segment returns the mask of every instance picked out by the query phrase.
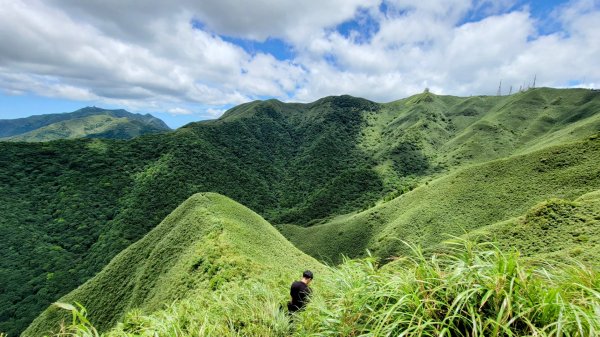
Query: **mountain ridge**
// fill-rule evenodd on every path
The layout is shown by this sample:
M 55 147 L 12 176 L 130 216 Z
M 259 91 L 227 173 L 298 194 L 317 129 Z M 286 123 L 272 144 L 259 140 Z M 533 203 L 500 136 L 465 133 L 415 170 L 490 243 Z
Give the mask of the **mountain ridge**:
M 80 138 L 87 137 L 102 138 L 129 139 L 144 134 L 170 131 L 171 129 L 161 120 L 149 114 L 142 115 L 129 112 L 123 109 L 110 110 L 96 107 L 87 107 L 68 113 L 35 115 L 23 118 L 0 120 L 0 140 L 17 141 L 46 141 L 58 139 Z
M 97 323 L 97 327 L 102 330 L 110 328 L 130 310 L 137 309 L 149 313 L 161 309 L 164 304 L 200 293 L 216 291 L 231 282 L 243 282 L 249 279 L 259 279 L 266 283 L 285 289 L 286 279 L 296 277 L 306 269 L 312 269 L 318 273 L 324 269 L 317 261 L 301 252 L 283 238 L 281 234 L 257 214 L 228 198 L 214 193 L 199 193 L 190 197 L 145 236 L 119 254 L 96 276 L 59 301 L 71 303 L 75 301 L 85 305 L 91 320 Z M 70 316 L 59 308 L 51 307 L 32 323 L 22 336 L 38 336 L 58 329 L 58 323 Z M 280 293 L 283 299 L 286 293 Z
M 82 303 L 86 310 L 86 317 L 101 334 L 110 330 L 116 335 L 136 336 L 143 331 L 163 331 L 175 328 L 182 329 L 180 335 L 194 335 L 198 326 L 205 332 L 225 327 L 228 335 L 257 335 L 252 326 L 263 336 L 306 335 L 279 321 L 288 321 L 279 305 L 287 300 L 286 287 L 293 275 L 308 267 L 316 272 L 318 282 L 314 285 L 322 294 L 317 294 L 316 307 L 309 304 L 309 314 L 296 317 L 296 322 L 311 330 L 319 329 L 307 318 L 314 315 L 334 316 L 340 314 L 318 306 L 325 299 L 341 301 L 342 313 L 349 309 L 356 297 L 370 296 L 379 282 L 387 283 L 395 279 L 399 283 L 390 289 L 393 293 L 405 290 L 412 280 L 399 278 L 394 274 L 417 262 L 398 259 L 379 270 L 372 258 L 361 261 L 347 261 L 339 269 L 323 266 L 298 251 L 265 221 L 251 211 L 227 198 L 213 193 L 201 193 L 190 197 L 145 237 L 116 256 L 102 272 L 68 295 L 60 299 L 61 303 Z M 498 223 L 490 227 L 503 238 L 497 244 L 504 248 L 486 256 L 511 259 L 523 252 L 526 257 L 513 265 L 521 271 L 517 275 L 532 274 L 521 281 L 519 293 L 529 286 L 536 274 L 525 267 L 517 267 L 519 262 L 534 265 L 542 260 L 553 269 L 537 273 L 549 278 L 542 283 L 547 285 L 551 279 L 561 280 L 547 274 L 560 272 L 562 248 L 568 249 L 570 254 L 587 253 L 593 264 L 600 248 L 591 241 L 598 238 L 594 230 L 600 227 L 600 189 L 577 197 L 577 203 L 556 199 L 549 200 L 530 209 L 517 220 L 519 226 L 536 226 L 544 235 L 534 232 L 534 240 L 553 241 L 554 245 L 531 245 L 530 239 L 506 235 L 502 230 L 516 233 L 514 223 Z M 475 241 L 448 240 L 433 247 L 433 254 L 441 254 L 436 258 L 456 257 L 458 265 L 450 268 L 459 280 L 467 268 L 460 268 L 461 263 L 472 263 L 479 278 L 487 262 L 477 253 L 488 242 L 488 227 L 473 232 Z M 21 336 L 35 336 L 59 330 L 58 323 L 71 317 L 64 304 L 47 308 Z M 577 232 L 567 236 L 570 245 L 560 245 L 554 232 L 564 230 L 547 222 L 558 220 L 560 224 L 566 218 L 570 230 Z M 205 317 L 203 323 L 191 323 L 202 319 L 203 314 L 219 312 L 222 305 L 236 312 L 223 314 L 214 322 Z M 338 329 L 355 324 L 356 320 L 333 320 L 329 322 Z M 381 313 L 375 308 L 357 310 L 370 318 Z M 430 285 L 433 275 L 427 273 L 428 281 L 418 285 L 420 289 L 441 288 Z M 577 224 L 584 209 L 591 226 Z M 358 325 L 369 330 L 376 325 L 367 320 Z M 421 260 L 418 268 L 436 261 L 417 256 Z M 389 281 L 380 278 L 378 270 L 389 272 Z M 565 282 L 587 282 L 587 278 L 575 279 L 572 275 Z M 507 269 L 499 277 L 504 280 L 515 271 Z M 465 251 L 457 251 L 457 242 L 463 242 Z M 546 305 L 539 299 L 531 299 L 535 305 Z M 498 285 L 486 279 L 488 285 L 498 290 Z M 491 267 L 493 271 L 506 266 L 506 263 Z M 188 319 L 174 320 L 182 312 Z M 256 303 L 256 299 L 265 297 L 266 303 Z M 447 305 L 457 301 L 435 301 Z M 515 254 L 515 238 L 520 248 Z M 133 267 L 134 273 L 122 272 Z M 578 269 L 579 274 L 592 269 Z M 566 261 L 573 263 L 571 257 L 566 255 Z M 582 233 L 592 235 L 584 240 Z M 572 317 L 567 324 L 576 324 Z M 149 246 L 152 252 L 143 253 Z M 384 294 L 388 302 L 391 294 Z M 479 247 L 476 240 L 484 241 Z M 170 304 L 166 308 L 157 304 Z M 415 315 L 428 315 L 411 311 Z M 516 325 L 512 329 L 523 329 Z

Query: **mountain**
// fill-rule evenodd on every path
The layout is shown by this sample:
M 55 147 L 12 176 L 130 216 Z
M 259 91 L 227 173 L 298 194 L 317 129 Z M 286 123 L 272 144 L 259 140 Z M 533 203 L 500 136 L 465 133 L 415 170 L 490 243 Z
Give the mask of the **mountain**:
M 535 205 L 555 197 L 571 200 L 598 188 L 597 165 L 598 154 L 597 135 L 600 130 L 600 91 L 539 88 L 508 96 L 451 97 L 425 93 L 383 104 L 348 96 L 326 97 L 308 104 L 284 103 L 275 100 L 248 102 L 230 110 L 217 120 L 189 124 L 173 132 L 139 137 L 126 142 L 104 139 L 79 139 L 37 143 L 0 142 L 0 251 L 0 330 L 16 336 L 50 304 L 99 273 L 118 253 L 143 237 L 192 194 L 209 191 L 220 193 L 246 206 L 280 228 L 283 234 L 308 254 L 326 261 L 339 261 L 340 253 L 361 257 L 367 247 L 381 259 L 407 252 L 395 237 L 434 247 L 450 233 L 458 235 L 519 216 Z
M 0 120 L 0 140 L 31 142 L 40 142 L 61 139 L 84 138 L 84 137 L 93 138 L 129 139 L 145 134 L 170 131 L 170 129 L 163 121 L 148 114 L 144 115 L 130 113 L 124 110 L 110 110 L 94 107 L 88 107 L 69 113 L 38 115 L 29 117 L 9 120 Z
M 318 275 L 325 268 L 314 259 L 304 254 L 287 241 L 280 233 L 256 213 L 226 197 L 212 193 L 201 193 L 190 197 L 145 236 L 116 256 L 100 273 L 60 300 L 69 303 L 76 301 L 84 305 L 88 311 L 90 320 L 98 323 L 97 327 L 104 330 L 113 326 L 127 312 L 135 308 L 144 313 L 151 313 L 162 308 L 163 304 L 190 297 L 200 297 L 227 287 L 229 283 L 241 283 L 256 280 L 281 288 L 280 297 L 285 301 L 287 294 L 287 285 L 306 269 L 313 269 Z M 69 318 L 68 313 L 55 307 L 45 310 L 21 336 L 39 336 L 58 329 L 58 323 Z

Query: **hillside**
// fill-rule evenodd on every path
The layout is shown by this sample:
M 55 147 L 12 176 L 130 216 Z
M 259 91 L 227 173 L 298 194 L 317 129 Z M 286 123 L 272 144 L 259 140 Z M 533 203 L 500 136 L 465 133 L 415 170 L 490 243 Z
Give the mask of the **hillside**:
M 522 256 L 548 261 L 557 260 L 569 263 L 574 259 L 595 265 L 599 265 L 600 247 L 600 191 L 597 190 L 586 194 L 574 200 L 551 199 L 535 206 L 524 215 L 481 228 L 464 235 L 465 239 L 476 241 L 492 241 L 497 243 L 500 248 L 518 250 Z
M 69 113 L 40 115 L 10 120 L 0 120 L 0 141 L 40 142 L 60 139 L 87 138 L 130 139 L 144 134 L 170 131 L 169 127 L 161 120 L 150 115 L 142 115 L 130 113 L 124 110 L 109 110 L 93 107 L 88 107 Z
M 7 281 L 0 285 L 0 330 L 15 336 L 48 305 L 95 275 L 117 254 L 149 232 L 189 196 L 204 191 L 217 192 L 242 203 L 275 225 L 290 224 L 309 227 L 283 231 L 293 242 L 313 256 L 336 260 L 340 252 L 359 257 L 368 247 L 381 257 L 396 254 L 398 245 L 388 234 L 428 244 L 438 243 L 443 230 L 462 235 L 460 228 L 473 229 L 520 215 L 530 207 L 551 197 L 573 198 L 592 190 L 597 178 L 590 178 L 590 187 L 570 178 L 584 177 L 583 170 L 597 171 L 591 162 L 597 158 L 594 142 L 568 144 L 590 138 L 599 131 L 600 92 L 587 90 L 542 88 L 508 96 L 451 97 L 424 93 L 383 105 L 351 96 L 326 97 L 308 104 L 285 103 L 274 100 L 249 102 L 228 110 L 219 120 L 192 123 L 171 133 L 140 136 L 132 140 L 78 139 L 39 143 L 0 142 L 0 231 L 1 241 L 0 278 Z M 565 151 L 584 151 L 587 158 L 572 158 L 562 151 L 557 163 L 549 149 L 565 147 Z M 553 176 L 565 178 L 548 186 L 564 186 L 555 193 L 548 187 L 535 187 L 535 183 L 546 184 Z M 531 170 L 541 166 L 542 153 L 547 153 L 547 173 Z M 516 175 L 515 181 L 501 174 L 495 179 L 478 174 L 483 169 L 492 178 L 500 171 Z M 442 207 L 425 204 L 442 198 Z M 479 205 L 490 210 L 473 212 Z M 460 190 L 449 183 L 454 179 Z M 478 177 L 472 186 L 470 176 Z
M 581 139 L 596 133 L 600 130 L 600 92 L 580 89 L 571 90 L 540 88 L 508 96 L 488 96 L 464 97 L 442 96 L 426 93 L 382 105 L 379 111 L 368 116 L 366 126 L 362 131 L 361 147 L 374 154 L 378 162 L 378 171 L 388 178 L 395 177 L 397 181 L 408 175 L 428 175 L 437 171 L 444 171 L 475 163 L 479 163 L 537 150 L 550 146 Z
M 600 189 L 600 138 L 596 136 L 584 141 L 551 147 L 538 151 L 467 167 L 433 181 L 429 181 L 410 192 L 388 202 L 384 202 L 365 211 L 336 218 L 326 223 L 306 228 L 292 225 L 279 226 L 285 236 L 302 250 L 322 260 L 339 262 L 341 253 L 353 257 L 364 255 L 367 248 L 377 256 L 387 257 L 406 252 L 401 240 L 419 244 L 425 247 L 432 247 L 453 235 L 460 235 L 478 228 L 521 215 L 538 203 L 553 198 L 573 200 L 586 193 Z
M 313 269 L 318 275 L 324 268 L 319 263 L 301 252 L 288 242 L 269 224 L 257 214 L 226 197 L 212 193 L 201 193 L 189 198 L 143 238 L 120 253 L 96 276 L 59 301 L 72 303 L 76 300 L 87 308 L 90 320 L 97 322 L 97 327 L 104 330 L 114 325 L 127 312 L 135 308 L 144 313 L 150 313 L 163 308 L 163 304 L 190 297 L 206 297 L 211 293 L 228 287 L 229 282 L 237 285 L 256 280 L 280 288 L 280 297 L 285 301 L 290 281 L 298 278 L 304 269 Z M 21 336 L 40 336 L 51 330 L 57 330 L 59 321 L 70 318 L 66 312 L 55 307 L 51 307 L 35 320 Z
M 459 240 L 445 242 L 436 248 L 435 258 L 429 259 L 413 250 L 413 257 L 399 259 L 381 268 L 373 258 L 357 261 L 348 261 L 337 267 L 325 267 L 299 251 L 261 217 L 230 199 L 214 193 L 205 193 L 193 195 L 143 238 L 115 257 L 101 273 L 59 301 L 64 304 L 49 307 L 21 336 L 38 336 L 54 332 L 82 334 L 92 328 L 107 336 L 171 335 L 184 336 L 262 336 L 351 335 L 369 332 L 375 336 L 391 334 L 446 331 L 454 333 L 475 329 L 483 336 L 496 335 L 498 327 L 519 335 L 534 333 L 540 336 L 552 336 L 557 329 L 575 336 L 593 335 L 600 327 L 600 320 L 594 310 L 597 305 L 598 278 L 592 269 L 584 265 L 564 266 L 554 259 L 564 249 L 593 255 L 598 253 L 596 230 L 600 221 L 598 191 L 583 196 L 575 203 L 556 199 L 537 206 L 519 218 L 517 227 L 507 223 L 476 231 L 478 240 L 493 232 L 499 240 L 500 249 L 491 246 L 483 239 L 481 244 Z M 315 293 L 305 312 L 300 312 L 292 324 L 279 307 L 286 301 L 289 282 L 306 267 L 316 271 Z M 68 326 L 72 321 L 69 303 L 78 303 L 87 309 L 76 314 L 78 325 Z M 560 301 L 547 297 L 548 292 L 560 297 Z M 545 246 L 539 240 L 555 243 Z M 585 234 L 592 236 L 582 241 Z M 520 258 L 521 252 L 529 259 Z M 515 305 L 504 305 L 508 300 Z

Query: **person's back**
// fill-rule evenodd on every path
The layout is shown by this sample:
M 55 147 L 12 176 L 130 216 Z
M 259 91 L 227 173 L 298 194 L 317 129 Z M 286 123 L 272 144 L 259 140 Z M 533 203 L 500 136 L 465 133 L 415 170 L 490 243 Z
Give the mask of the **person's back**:
M 305 306 L 308 301 L 311 290 L 308 284 L 312 281 L 313 275 L 311 271 L 305 271 L 303 274 L 302 280 L 293 282 L 290 290 L 291 300 L 288 304 L 288 312 L 293 313 L 301 309 Z

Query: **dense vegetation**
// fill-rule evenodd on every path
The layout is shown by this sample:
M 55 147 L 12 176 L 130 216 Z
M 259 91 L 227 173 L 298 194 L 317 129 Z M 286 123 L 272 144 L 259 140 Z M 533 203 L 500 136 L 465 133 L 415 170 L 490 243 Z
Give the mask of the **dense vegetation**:
M 348 336 L 362 335 L 371 336 L 520 336 L 524 335 L 553 336 L 559 335 L 590 336 L 600 332 L 600 317 L 596 312 L 600 305 L 600 276 L 592 265 L 581 263 L 559 254 L 564 246 L 548 246 L 534 252 L 527 248 L 541 246 L 537 241 L 523 247 L 527 259 L 521 256 L 521 247 L 501 249 L 492 244 L 460 239 L 449 240 L 427 253 L 405 243 L 411 253 L 381 267 L 376 257 L 347 261 L 336 267 L 326 267 L 296 249 L 262 218 L 248 209 L 223 196 L 206 193 L 192 196 L 142 239 L 123 251 L 98 275 L 59 301 L 62 305 L 50 307 L 24 332 L 23 336 L 38 336 L 51 331 L 60 332 L 60 322 L 72 322 L 74 326 L 62 328 L 64 334 L 93 335 L 93 331 L 106 332 L 107 336 L 157 335 L 162 336 L 287 336 L 291 335 Z M 308 268 L 315 270 L 314 295 L 307 309 L 290 322 L 283 310 L 290 280 Z M 534 223 L 560 227 L 563 221 L 554 211 L 572 219 L 580 217 L 579 213 L 563 207 L 584 205 L 552 200 L 532 208 L 523 218 L 527 227 Z M 599 193 L 595 192 L 578 199 L 587 203 L 589 215 L 600 214 Z M 593 231 L 589 226 L 572 224 L 569 229 Z M 546 232 L 542 240 L 552 240 L 553 235 L 543 228 Z M 510 237 L 500 233 L 505 245 Z M 549 253 L 562 257 L 554 260 Z
M 148 114 L 144 115 L 130 113 L 124 110 L 109 110 L 93 107 L 88 107 L 70 113 L 39 115 L 24 118 L 8 120 L 0 120 L 0 140 L 34 142 L 48 141 L 60 139 L 85 138 L 130 139 L 144 134 L 165 132 L 171 130 L 163 121 Z
M 0 143 L 0 234 L 5 240 L 0 241 L 0 277 L 8 282 L 0 283 L 0 330 L 15 336 L 48 305 L 100 271 L 117 254 L 149 232 L 175 208 L 194 193 L 209 191 L 221 193 L 243 204 L 277 225 L 288 223 L 309 227 L 280 226 L 284 234 L 309 254 L 327 261 L 339 261 L 340 252 L 360 257 L 368 247 L 381 258 L 408 251 L 394 237 L 422 243 L 426 247 L 438 244 L 447 232 L 457 234 L 518 216 L 535 204 L 554 197 L 571 200 L 598 188 L 598 140 L 588 138 L 600 131 L 600 93 L 587 90 L 536 89 L 506 97 L 449 97 L 426 93 L 383 105 L 348 96 L 328 97 L 309 104 L 286 104 L 275 100 L 246 103 L 230 110 L 219 120 L 190 124 L 172 133 L 139 137 L 128 141 L 94 139 L 64 140 L 42 143 Z
M 470 240 L 477 241 L 495 241 L 500 248 L 518 250 L 522 256 L 564 261 L 566 263 L 574 258 L 587 263 L 596 265 L 600 264 L 600 245 L 597 244 L 600 240 L 600 189 L 582 196 L 573 201 L 561 199 L 553 199 L 542 202 L 531 209 L 523 216 L 511 219 L 473 231 L 464 236 Z

